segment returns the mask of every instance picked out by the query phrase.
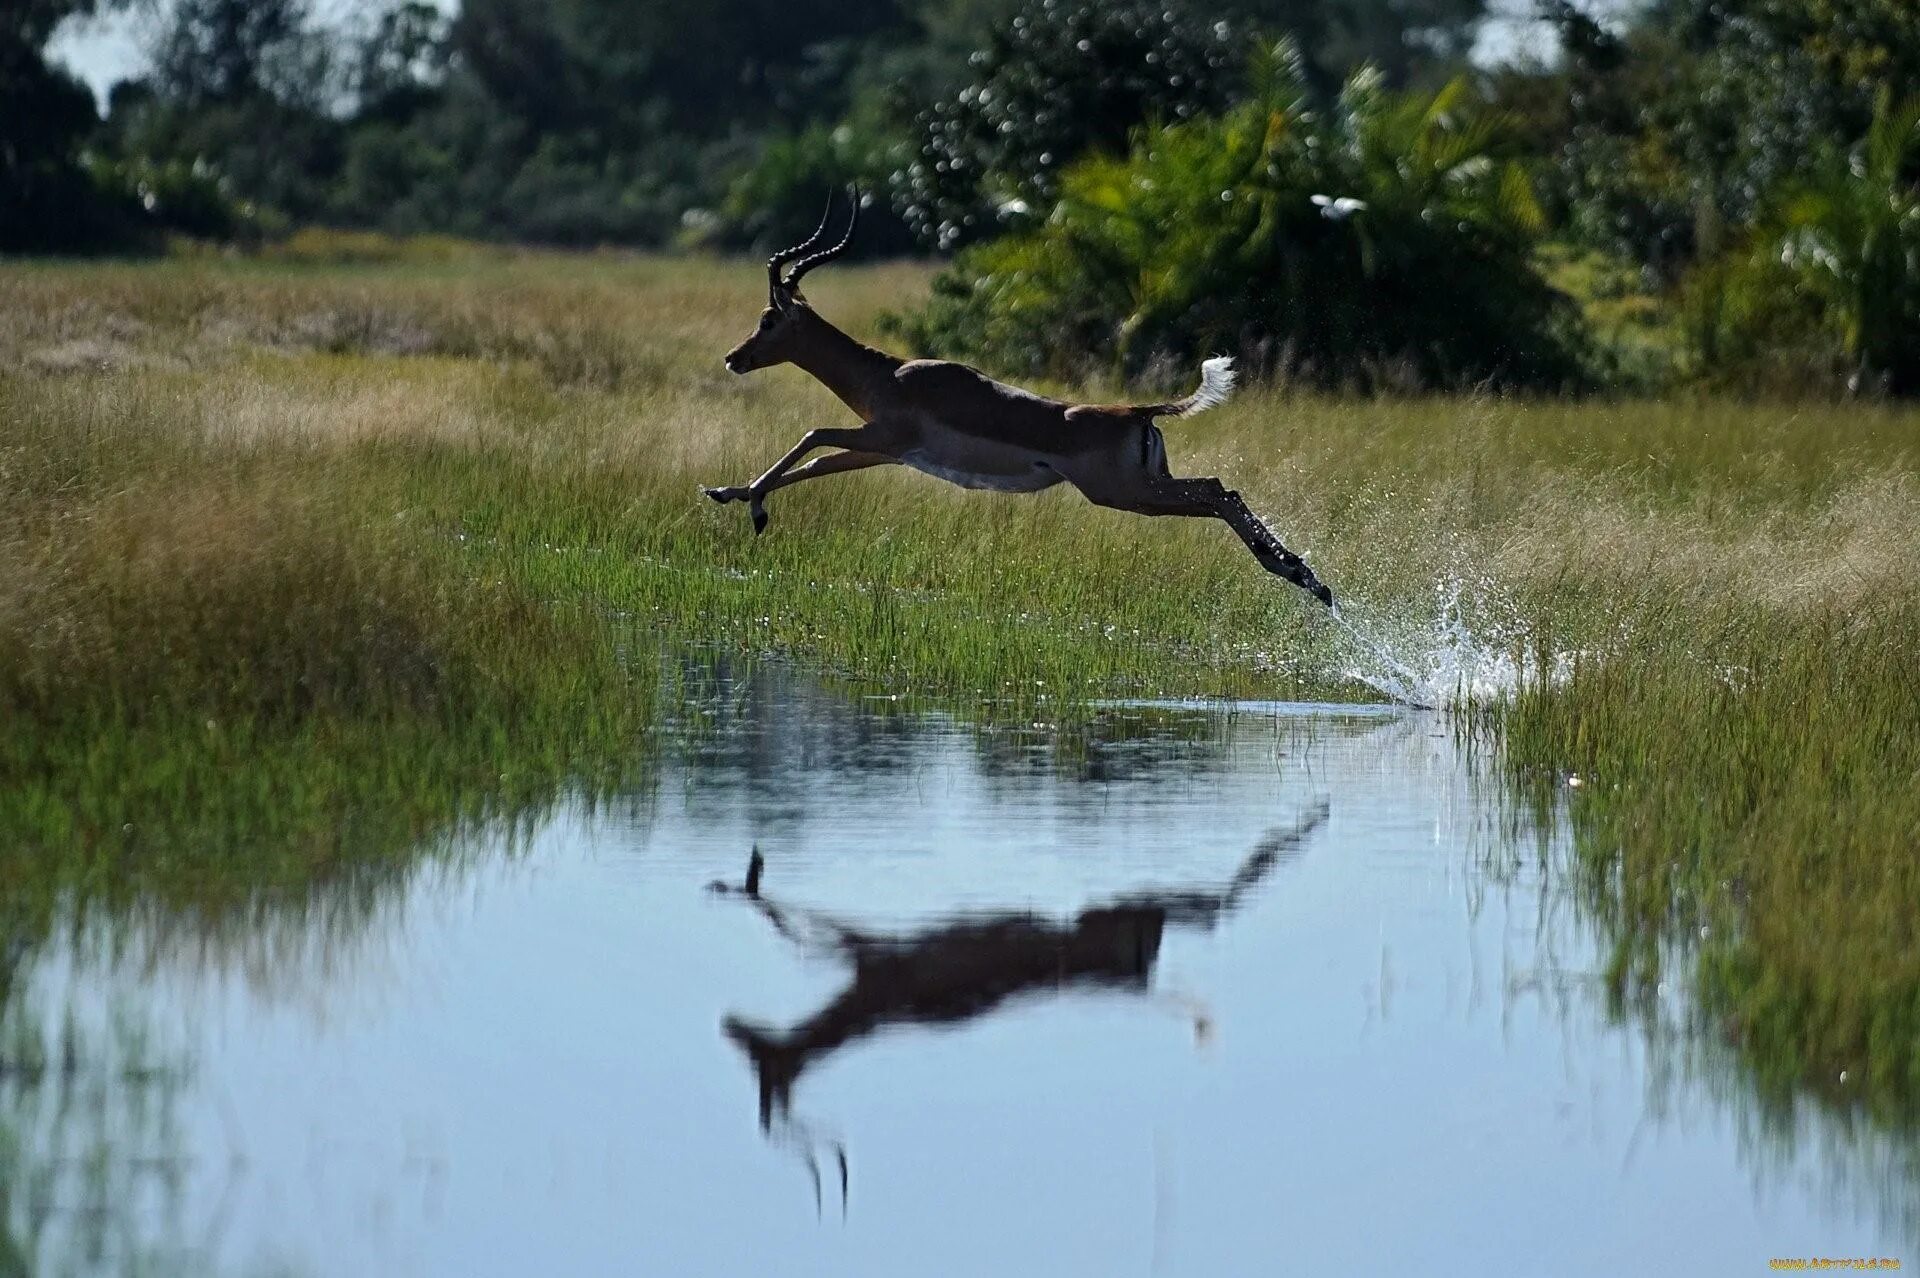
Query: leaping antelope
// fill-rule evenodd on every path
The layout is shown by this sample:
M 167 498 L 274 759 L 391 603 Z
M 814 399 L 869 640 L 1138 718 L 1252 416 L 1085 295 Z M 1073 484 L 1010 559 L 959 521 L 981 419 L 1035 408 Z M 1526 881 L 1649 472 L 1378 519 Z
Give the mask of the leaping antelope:
M 861 205 L 856 190 L 846 232 L 837 244 L 815 252 L 832 218 L 833 200 L 812 237 L 768 259 L 769 300 L 754 331 L 724 359 L 735 375 L 792 362 L 821 382 L 861 418 L 861 427 L 811 429 L 775 464 L 746 486 L 704 488 L 715 502 L 747 501 L 756 535 L 767 526 L 766 495 L 806 479 L 899 463 L 964 487 L 1014 493 L 1037 492 L 1066 481 L 1097 505 L 1141 514 L 1220 518 L 1236 533 L 1263 567 L 1332 606 L 1332 593 L 1219 478 L 1171 476 L 1157 417 L 1190 417 L 1228 400 L 1236 379 L 1229 356 L 1203 361 L 1200 387 L 1184 400 L 1148 405 L 1068 404 L 1001 383 L 968 366 L 943 360 L 901 359 L 852 339 L 816 313 L 798 289 L 806 273 L 844 253 L 852 241 Z M 824 446 L 844 450 L 798 465 L 809 453 Z

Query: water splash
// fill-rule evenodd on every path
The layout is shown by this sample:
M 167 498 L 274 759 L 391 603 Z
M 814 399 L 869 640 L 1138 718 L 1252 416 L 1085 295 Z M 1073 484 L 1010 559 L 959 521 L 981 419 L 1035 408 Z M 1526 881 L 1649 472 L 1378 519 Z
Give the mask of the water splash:
M 1472 704 L 1506 695 L 1541 679 L 1559 683 L 1572 671 L 1572 653 L 1556 653 L 1545 669 L 1527 655 L 1523 627 L 1517 611 L 1503 601 L 1490 581 L 1451 576 L 1436 583 L 1434 612 L 1423 616 L 1399 610 L 1392 617 L 1364 602 L 1350 602 L 1332 612 L 1344 650 L 1340 656 L 1342 676 L 1366 685 L 1394 701 L 1421 709 Z

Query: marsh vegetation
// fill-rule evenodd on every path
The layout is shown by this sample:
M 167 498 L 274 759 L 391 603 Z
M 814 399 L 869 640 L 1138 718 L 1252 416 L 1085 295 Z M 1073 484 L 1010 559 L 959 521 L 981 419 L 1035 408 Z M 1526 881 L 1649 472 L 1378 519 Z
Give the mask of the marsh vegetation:
M 427 831 L 636 766 L 660 695 L 654 653 L 691 646 L 793 658 L 840 681 L 953 709 L 980 723 L 1070 724 L 1098 699 L 1139 696 L 1370 699 L 1377 655 L 1256 569 L 1218 526 L 1105 513 L 1064 492 L 1017 500 L 961 492 L 893 468 L 783 491 L 769 534 L 697 498 L 697 485 L 741 480 L 807 428 L 840 421 L 841 408 L 797 373 L 728 377 L 717 359 L 749 321 L 759 273 L 715 263 L 485 253 L 444 261 L 334 268 L 238 261 L 7 268 L 0 379 L 0 698 L 12 726 L 0 751 L 7 897 L 17 939 L 65 893 L 241 900 L 396 856 Z M 1453 719 L 1543 805 L 1567 799 L 1590 899 L 1616 938 L 1611 980 L 1623 1010 L 1664 979 L 1692 981 L 1705 1028 L 1738 1043 L 1775 1093 L 1800 1085 L 1902 1119 L 1920 1095 L 1920 963 L 1908 929 L 1920 901 L 1912 844 L 1920 793 L 1920 413 L 1889 405 L 1329 397 L 1270 388 L 1169 433 L 1176 472 L 1225 474 L 1348 601 L 1346 615 L 1387 653 L 1471 684 L 1479 661 L 1521 676 L 1455 706 Z M 861 334 L 924 287 L 922 271 L 882 266 L 821 279 L 816 304 Z
M 1497 19 L 1485 0 L 37 0 L 0 21 L 0 253 L 137 253 L 120 261 L 0 260 L 0 1272 L 215 1270 L 225 1246 L 173 1236 L 204 1213 L 207 1096 L 253 1093 L 267 1161 L 292 1165 L 275 1073 L 338 1050 L 339 1095 L 453 1045 L 414 1115 L 473 1083 L 470 1166 L 619 1103 L 629 1069 L 655 1072 L 627 1116 L 751 1066 L 761 1070 L 761 1127 L 817 1152 L 802 1095 L 806 1019 L 793 999 L 763 1018 L 738 1007 L 728 974 L 778 983 L 782 965 L 681 890 L 766 840 L 775 931 L 854 971 L 843 998 L 812 1019 L 835 1064 L 806 1071 L 805 1094 L 901 1064 L 874 1041 L 917 1019 L 1032 1030 L 1018 1007 L 1086 986 L 1179 1006 L 1204 1041 L 1210 1019 L 1169 993 L 1186 963 L 1221 958 L 1222 993 L 1262 1047 L 1226 1050 L 1229 1110 L 1200 1209 L 1239 1217 L 1182 1254 L 1255 1240 L 1269 1207 L 1227 1209 L 1279 1164 L 1334 1171 L 1372 1120 L 1378 1164 L 1428 1172 L 1459 1156 L 1426 1126 L 1499 1092 L 1472 1140 L 1513 1138 L 1471 1176 L 1398 1187 L 1389 1215 L 1422 1246 L 1491 1200 L 1613 1256 L 1592 1200 L 1621 1188 L 1698 1250 L 1764 1227 L 1734 1163 L 1849 1182 L 1786 1204 L 1800 1228 L 1872 1207 L 1879 1238 L 1920 1238 L 1920 11 L 1902 0 L 1662 0 L 1598 13 L 1578 0 Z M 1192 388 L 1196 364 L 1233 354 L 1242 392 L 1230 406 L 1163 425 L 1175 475 L 1220 476 L 1341 600 L 1331 614 L 1252 562 L 1220 523 L 1092 507 L 1066 485 L 1036 496 L 966 492 L 894 465 L 780 489 L 767 534 L 700 496 L 757 475 L 805 431 L 850 423 L 827 391 L 791 367 L 733 377 L 720 363 L 754 323 L 764 281 L 749 258 L 813 225 L 823 191 L 867 193 L 854 258 L 808 279 L 807 295 L 830 321 L 909 355 L 971 360 L 996 377 L 1082 402 L 1167 400 Z M 1164 927 L 1290 812 L 1327 812 L 1326 844 L 1235 896 L 1219 950 Z M 394 989 L 469 944 L 459 977 L 382 1031 L 276 1026 L 274 1000 L 297 986 L 324 1020 L 391 958 Z M 725 1272 L 795 1256 L 794 1235 L 723 1222 L 694 1176 L 651 1185 L 681 1205 L 663 1236 L 711 1264 L 714 1235 L 747 1249 Z M 1099 1026 L 977 1076 L 1025 1078 L 1039 1060 L 1130 1073 L 1154 1048 Z M 83 85 L 62 63 L 77 33 L 143 14 L 133 78 Z M 1148 1112 L 1088 1087 L 1086 1132 L 1021 1133 L 1048 1165 Z M 941 1213 L 1001 1225 L 1029 1205 L 993 1201 L 1012 1182 L 972 1173 Z M 1062 1272 L 1119 1268 L 1135 1210 L 1078 1238 Z M 1372 1177 L 1294 1186 L 1323 1228 L 1380 1191 Z M 599 1219 L 551 1235 L 686 1272 Z M 498 1198 L 471 1194 L 450 1255 L 501 1238 Z M 1487 1008 L 1481 946 L 1499 946 L 1499 1033 L 1447 1037 Z M 1709 1118 L 1628 1178 L 1645 1123 Z M 378 1131 L 386 1119 L 330 1100 L 307 1109 L 314 1129 Z M 1542 40 L 1540 60 L 1475 48 L 1483 19 Z M 713 1106 L 686 1105 L 695 1164 L 727 1142 Z M 328 1211 L 252 1213 L 272 1248 Z M 421 918 L 449 896 L 473 895 L 471 919 Z M 556 1041 L 581 1051 L 518 1085 Z M 912 1095 L 914 1066 L 865 1092 Z
M 1675 985 L 1689 991 L 1677 1041 L 1722 1051 L 1712 1074 L 1759 1101 L 1769 1139 L 1793 1151 L 1802 1097 L 1888 1147 L 1848 1200 L 1872 1203 L 1911 1179 L 1920 982 L 1909 926 L 1920 901 L 1911 838 L 1920 821 L 1920 593 L 1920 414 L 1897 406 L 1367 397 L 1265 388 L 1168 432 L 1175 472 L 1224 474 L 1342 596 L 1346 625 L 1264 573 L 1217 524 L 1120 516 L 1063 492 L 1023 498 L 967 493 L 894 467 L 783 490 L 767 535 L 697 490 L 751 476 L 808 427 L 842 422 L 845 409 L 792 369 L 731 378 L 718 361 L 749 323 L 764 280 L 754 266 L 435 248 L 422 259 L 339 266 L 308 260 L 9 266 L 0 278 L 0 700 L 10 728 L 0 745 L 0 990 L 9 1015 L 0 1090 L 14 1133 L 7 1226 L 22 1262 L 170 1247 L 203 1273 L 194 1244 L 54 1207 L 165 1191 L 161 1210 L 194 1216 L 194 1165 L 172 1133 L 186 1066 L 154 1067 L 139 1016 L 74 1028 L 45 985 L 71 954 L 193 955 L 265 975 L 381 934 L 380 918 L 491 841 L 645 789 L 673 733 L 725 737 L 731 691 L 703 683 L 705 663 L 739 658 L 797 665 L 840 689 L 951 712 L 978 734 L 1112 774 L 1123 755 L 1099 722 L 1115 698 L 1251 697 L 1368 701 L 1410 674 L 1497 777 L 1529 829 L 1572 833 L 1538 846 L 1595 932 L 1607 1004 L 1672 1053 Z M 927 286 L 921 269 L 848 268 L 811 288 L 820 309 L 864 336 Z M 71 1170 L 76 1156 L 119 1177 L 96 1185 Z M 1119 386 L 1055 388 L 1118 398 Z

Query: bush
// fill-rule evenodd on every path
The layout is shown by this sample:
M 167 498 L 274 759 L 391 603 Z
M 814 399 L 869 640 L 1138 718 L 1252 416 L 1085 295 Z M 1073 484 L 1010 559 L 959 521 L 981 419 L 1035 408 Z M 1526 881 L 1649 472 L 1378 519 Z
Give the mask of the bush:
M 213 240 L 246 239 L 258 230 L 256 209 L 230 195 L 227 182 L 204 160 L 128 158 L 91 154 L 83 158 L 85 166 L 102 198 L 139 210 L 145 229 Z
M 1126 159 L 1086 161 L 1066 174 L 1061 202 L 1043 227 L 968 250 L 938 279 L 926 310 L 893 325 L 919 349 L 980 359 L 1011 372 L 1076 377 L 1101 366 L 1158 383 L 1187 378 L 1194 358 L 1224 350 L 1237 352 L 1250 372 L 1288 374 L 1331 385 L 1570 387 L 1584 380 L 1578 317 L 1569 301 L 1541 280 L 1528 255 L 1543 220 L 1524 169 L 1503 157 L 1503 121 L 1477 105 L 1459 80 L 1433 95 L 1387 93 L 1370 72 L 1354 76 L 1328 119 L 1307 111 L 1296 61 L 1284 47 L 1256 72 L 1262 86 L 1248 103 L 1219 118 L 1144 129 Z M 1180 372 L 1157 373 L 1171 359 Z
M 914 122 L 918 150 L 899 176 L 899 198 L 906 221 L 923 244 L 943 251 L 1045 217 L 1065 166 L 1093 149 L 1124 147 L 1129 131 L 1150 118 L 1183 119 L 1224 106 L 1239 56 L 1227 22 L 1202 21 L 1173 0 L 1122 0 L 1103 4 L 1036 0 L 991 34 L 986 48 L 972 56 L 976 75 L 965 88 L 922 109 Z
M 1772 199 L 1772 210 L 1749 248 L 1703 270 L 1693 290 L 1692 332 L 1702 366 L 1722 379 L 1778 381 L 1783 369 L 1832 388 L 1845 376 L 1851 389 L 1920 395 L 1920 187 L 1907 176 L 1920 159 L 1920 96 L 1896 106 L 1890 94 L 1882 93 L 1868 132 L 1855 147 L 1816 158 L 1804 179 L 1789 185 Z
M 702 215 L 698 210 L 688 213 L 683 241 L 692 245 L 770 252 L 793 242 L 818 221 L 827 195 L 853 185 L 884 198 L 873 200 L 863 213 L 860 233 L 851 247 L 856 255 L 866 257 L 899 255 L 913 249 L 913 236 L 885 198 L 892 160 L 890 139 L 850 121 L 833 127 L 818 124 L 797 134 L 770 138 L 754 164 L 733 181 L 717 214 Z
M 1541 14 L 1558 26 L 1562 56 L 1553 70 L 1509 71 L 1500 78 L 1507 99 L 1527 112 L 1537 152 L 1553 161 L 1569 231 L 1584 244 L 1633 257 L 1671 284 L 1699 261 L 1716 257 L 1765 217 L 1768 195 L 1803 176 L 1809 158 L 1832 140 L 1859 136 L 1867 127 L 1880 91 L 1908 92 L 1920 78 L 1920 7 L 1907 0 L 1668 0 L 1643 6 L 1622 31 L 1596 20 L 1585 0 L 1535 0 Z

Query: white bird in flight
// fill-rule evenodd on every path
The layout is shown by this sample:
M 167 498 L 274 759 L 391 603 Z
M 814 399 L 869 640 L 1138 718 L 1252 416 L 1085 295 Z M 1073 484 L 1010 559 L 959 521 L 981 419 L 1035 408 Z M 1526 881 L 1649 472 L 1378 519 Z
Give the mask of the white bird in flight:
M 1342 197 L 1336 198 L 1321 194 L 1313 194 L 1311 198 L 1312 203 L 1320 208 L 1322 215 L 1330 220 L 1343 221 L 1355 213 L 1365 210 L 1368 206 L 1365 201 L 1352 197 Z

